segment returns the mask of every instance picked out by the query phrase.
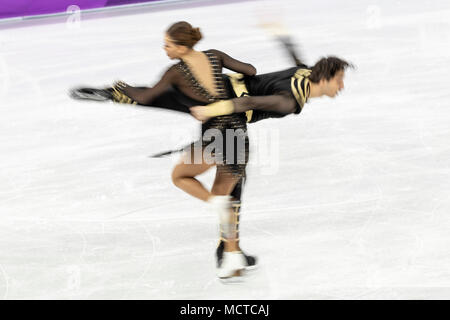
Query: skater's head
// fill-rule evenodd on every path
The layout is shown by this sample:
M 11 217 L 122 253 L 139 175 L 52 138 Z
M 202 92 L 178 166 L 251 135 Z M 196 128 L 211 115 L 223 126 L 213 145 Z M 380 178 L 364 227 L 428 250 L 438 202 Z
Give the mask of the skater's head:
M 311 73 L 309 77 L 310 82 L 315 84 L 319 86 L 322 94 L 331 97 L 335 97 L 340 91 L 344 89 L 344 76 L 346 68 L 353 68 L 353 65 L 346 61 L 342 59 L 336 57 L 330 56 L 331 57 L 321 58 L 312 68 Z
M 166 53 L 170 59 L 178 59 L 190 51 L 194 46 L 202 37 L 202 35 L 199 28 L 193 28 L 192 25 L 184 21 L 175 23 L 170 26 L 166 32 L 164 42 L 164 49 Z

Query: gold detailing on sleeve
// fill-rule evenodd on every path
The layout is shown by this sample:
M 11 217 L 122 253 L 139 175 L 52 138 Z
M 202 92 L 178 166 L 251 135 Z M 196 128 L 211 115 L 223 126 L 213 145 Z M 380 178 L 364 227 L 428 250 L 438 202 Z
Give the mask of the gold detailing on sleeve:
M 303 102 L 301 98 L 297 87 L 296 84 L 299 81 L 294 77 L 292 77 L 291 80 L 291 90 L 294 95 L 295 98 L 298 104 L 302 107 L 304 102 Z
M 309 77 L 311 73 L 311 70 L 309 69 L 305 69 L 301 68 L 299 69 L 298 69 L 294 75 L 295 78 Z
M 121 91 L 124 87 L 125 85 L 127 85 L 122 82 L 118 82 L 113 88 L 112 97 L 113 95 L 113 101 L 119 103 L 129 104 L 133 104 L 135 105 L 138 103 L 126 95 Z
M 298 69 L 294 75 L 291 79 L 291 90 L 297 102 L 302 109 L 305 103 L 306 103 L 309 96 L 309 92 L 310 88 L 308 76 L 311 74 L 311 70 L 307 69 Z M 303 87 L 301 86 L 303 82 Z

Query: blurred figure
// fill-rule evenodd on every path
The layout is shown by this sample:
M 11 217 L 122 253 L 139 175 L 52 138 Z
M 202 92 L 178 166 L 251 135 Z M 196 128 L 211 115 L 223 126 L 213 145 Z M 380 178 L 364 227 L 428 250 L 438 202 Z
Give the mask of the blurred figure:
M 241 80 L 246 88 L 245 96 L 225 101 L 221 101 L 205 106 L 198 106 L 190 108 L 193 116 L 199 120 L 204 121 L 215 116 L 252 111 L 255 117 L 281 117 L 291 113 L 299 114 L 306 103 L 312 98 L 320 97 L 325 95 L 334 98 L 344 87 L 344 80 L 345 70 L 353 65 L 344 60 L 336 57 L 321 58 L 311 69 L 297 60 L 298 67 L 288 69 L 283 71 L 249 77 L 242 74 Z
M 209 202 L 211 206 L 219 215 L 222 247 L 221 256 L 218 260 L 218 277 L 223 278 L 230 278 L 244 269 L 255 264 L 255 258 L 246 255 L 240 250 L 237 223 L 236 205 L 230 201 L 230 194 L 244 176 L 248 157 L 249 144 L 248 140 L 245 113 L 215 117 L 202 124 L 202 137 L 199 144 L 192 144 L 191 150 L 187 152 L 173 170 L 172 175 L 172 180 L 175 185 L 189 194 L 201 200 Z M 163 107 L 166 100 L 168 91 L 175 87 L 184 95 L 198 104 L 205 104 L 225 99 L 231 98 L 222 74 L 222 67 L 250 76 L 256 75 L 256 69 L 250 64 L 241 62 L 218 50 L 197 51 L 193 47 L 202 37 L 199 29 L 192 27 L 189 23 L 182 21 L 171 25 L 165 34 L 164 43 L 164 49 L 168 57 L 179 61 L 168 69 L 153 88 L 139 88 L 130 86 L 123 82 L 116 83 L 113 88 L 102 90 L 83 88 L 72 91 L 72 98 L 83 98 L 96 97 L 101 100 L 110 98 L 117 102 L 147 105 L 151 105 L 162 96 L 163 100 L 158 102 Z M 223 140 L 222 148 L 216 148 L 211 158 L 206 159 L 204 150 L 211 141 L 212 137 L 204 139 L 205 133 L 209 131 L 219 132 Z M 195 178 L 214 166 L 218 167 L 211 191 L 208 190 Z M 232 158 L 227 157 L 227 146 L 237 144 Z M 234 136 L 230 137 L 226 134 L 227 129 L 238 133 L 238 141 L 234 143 Z M 224 159 L 220 162 L 213 162 L 217 159 Z M 236 159 L 243 159 L 242 163 Z M 200 157 L 195 156 L 199 153 Z

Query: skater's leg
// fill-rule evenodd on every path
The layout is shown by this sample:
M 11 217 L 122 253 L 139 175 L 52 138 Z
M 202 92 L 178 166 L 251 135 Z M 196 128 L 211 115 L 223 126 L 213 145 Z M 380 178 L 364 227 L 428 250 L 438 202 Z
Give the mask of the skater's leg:
M 236 184 L 231 193 L 231 200 L 232 202 L 231 207 L 235 218 L 234 218 L 237 222 L 236 228 L 237 238 L 237 244 L 239 247 L 239 218 L 240 214 L 241 202 L 242 191 L 245 181 L 245 174 Z
M 223 279 L 230 278 L 241 275 L 241 271 L 245 269 L 248 265 L 245 255 L 241 251 L 238 244 L 237 223 L 236 217 L 230 199 L 230 194 L 240 179 L 240 176 L 235 176 L 222 170 L 221 171 L 220 164 L 216 172 L 216 176 L 211 193 L 216 196 L 211 198 L 211 202 L 219 215 L 221 239 L 223 239 L 224 248 L 219 261 L 218 262 L 218 276 Z
M 224 250 L 226 252 L 239 251 L 239 240 L 237 230 L 237 224 L 238 224 L 231 201 L 230 205 L 226 212 L 226 214 L 222 214 L 220 218 L 221 237 L 225 241 Z M 223 171 L 218 169 L 216 172 L 216 176 L 211 192 L 214 195 L 223 196 L 230 195 L 234 188 L 241 178 L 228 173 L 224 173 Z
M 190 163 L 187 160 L 188 155 L 185 155 L 181 160 L 175 167 L 172 172 L 172 180 L 175 186 L 176 186 L 192 196 L 204 201 L 208 201 L 211 196 L 211 192 L 210 192 L 202 185 L 203 184 L 194 177 L 205 172 L 210 168 L 214 166 L 214 164 L 208 164 L 204 162 L 200 163 L 201 164 Z

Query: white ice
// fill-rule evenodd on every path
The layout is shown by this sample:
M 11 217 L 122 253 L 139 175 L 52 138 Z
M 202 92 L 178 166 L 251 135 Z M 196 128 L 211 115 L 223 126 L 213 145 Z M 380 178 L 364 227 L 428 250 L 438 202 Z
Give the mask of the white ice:
M 447 0 L 425 1 L 288 1 L 256 1 L 155 11 L 151 7 L 137 12 L 93 19 L 92 15 L 61 22 L 0 30 L 0 298 L 9 299 L 332 299 L 450 299 L 450 291 L 450 66 L 450 4 Z M 259 257 L 261 267 L 238 285 L 225 285 L 216 280 L 214 254 L 217 237 L 217 218 L 203 202 L 191 198 L 172 185 L 169 175 L 176 159 L 148 159 L 148 155 L 190 142 L 198 130 L 198 123 L 186 115 L 157 110 L 105 103 L 86 103 L 70 100 L 66 90 L 79 85 L 103 86 L 119 79 L 135 84 L 153 84 L 170 64 L 162 49 L 163 32 L 170 23 L 184 19 L 201 28 L 206 38 L 199 43 L 198 49 L 216 48 L 255 65 L 260 74 L 292 66 L 285 53 L 257 24 L 270 20 L 282 20 L 300 45 L 305 61 L 311 65 L 321 56 L 333 54 L 352 61 L 358 68 L 347 73 L 344 92 L 336 99 L 322 98 L 307 105 L 301 115 L 250 125 L 252 153 L 242 211 L 241 242 L 244 250 Z M 212 171 L 200 179 L 211 186 Z M 269 164 L 261 161 L 268 152 Z M 264 135 L 280 139 L 264 139 Z

